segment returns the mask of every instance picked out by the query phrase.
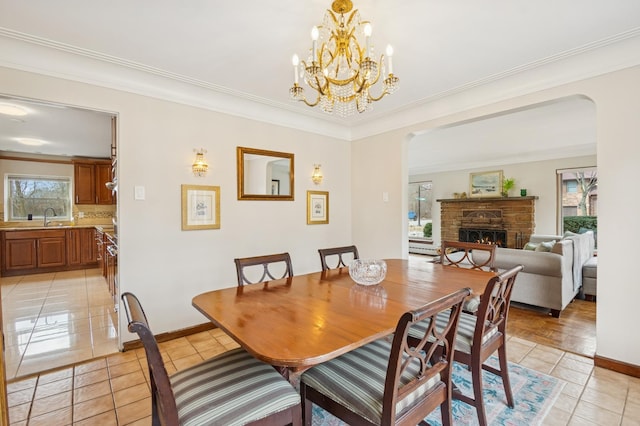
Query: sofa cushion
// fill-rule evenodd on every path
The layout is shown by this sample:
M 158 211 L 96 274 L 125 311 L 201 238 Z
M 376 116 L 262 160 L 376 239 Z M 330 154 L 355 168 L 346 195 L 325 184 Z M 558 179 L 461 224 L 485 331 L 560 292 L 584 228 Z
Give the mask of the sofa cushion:
M 535 274 L 558 277 L 562 277 L 562 256 L 556 253 L 529 251 L 499 247 L 496 249 L 495 266 L 500 270 L 504 270 L 509 269 L 517 265 L 524 265 L 523 273 Z
M 562 239 L 564 237 L 561 235 L 548 235 L 538 234 L 534 234 L 530 236 L 530 240 L 529 241 L 533 243 L 538 243 L 546 241 L 558 241 Z
M 582 270 L 583 278 L 597 278 L 597 257 L 594 256 L 589 259 L 583 266 Z
M 543 242 L 539 243 L 535 249 L 535 251 L 540 252 L 551 252 L 556 243 L 555 239 L 551 241 Z

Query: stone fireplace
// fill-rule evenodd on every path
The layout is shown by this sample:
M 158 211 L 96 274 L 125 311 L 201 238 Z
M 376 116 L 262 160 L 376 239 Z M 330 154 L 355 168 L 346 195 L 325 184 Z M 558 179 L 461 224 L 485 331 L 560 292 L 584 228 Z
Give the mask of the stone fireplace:
M 441 203 L 441 235 L 442 241 L 456 241 L 479 242 L 497 244 L 502 247 L 517 248 L 522 248 L 535 229 L 535 200 L 539 197 L 526 197 L 473 198 L 455 199 L 445 199 L 435 200 Z

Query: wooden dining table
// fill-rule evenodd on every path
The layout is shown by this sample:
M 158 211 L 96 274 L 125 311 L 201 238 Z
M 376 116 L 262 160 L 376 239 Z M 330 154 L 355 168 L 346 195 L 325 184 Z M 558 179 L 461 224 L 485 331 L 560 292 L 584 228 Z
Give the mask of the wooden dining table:
M 401 315 L 467 286 L 473 294 L 481 294 L 489 280 L 496 275 L 492 272 L 464 269 L 433 263 L 388 258 L 386 277 L 379 285 L 363 286 L 355 283 L 350 276 L 347 267 L 295 276 L 268 282 L 210 291 L 193 297 L 192 304 L 195 308 L 257 358 L 280 369 L 291 371 L 301 370 L 334 358 L 356 348 L 393 333 Z

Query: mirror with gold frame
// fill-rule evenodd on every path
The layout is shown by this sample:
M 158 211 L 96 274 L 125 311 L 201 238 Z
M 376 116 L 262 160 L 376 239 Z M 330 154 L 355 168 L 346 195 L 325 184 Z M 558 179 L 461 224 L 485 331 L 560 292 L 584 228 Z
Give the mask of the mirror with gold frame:
M 269 200 L 294 201 L 294 154 L 243 147 L 237 147 L 237 168 L 238 200 Z

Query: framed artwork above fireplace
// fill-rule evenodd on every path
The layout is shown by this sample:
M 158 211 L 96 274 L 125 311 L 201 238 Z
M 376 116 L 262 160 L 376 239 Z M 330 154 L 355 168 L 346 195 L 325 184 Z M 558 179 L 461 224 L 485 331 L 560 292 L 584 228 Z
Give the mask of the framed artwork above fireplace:
M 497 171 L 487 171 L 474 173 L 470 173 L 470 186 L 469 191 L 470 197 L 500 197 L 502 191 L 503 173 L 502 169 Z

